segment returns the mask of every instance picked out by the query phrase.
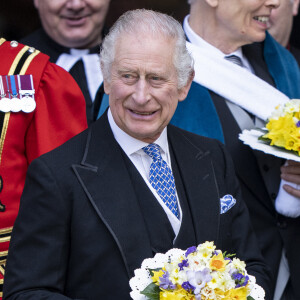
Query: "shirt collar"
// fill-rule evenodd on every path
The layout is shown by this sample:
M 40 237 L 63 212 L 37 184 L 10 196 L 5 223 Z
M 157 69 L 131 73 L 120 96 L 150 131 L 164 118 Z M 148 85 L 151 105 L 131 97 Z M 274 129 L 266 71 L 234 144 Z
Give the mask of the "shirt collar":
M 137 139 L 136 139 L 129 135 L 121 129 L 118 126 L 115 122 L 111 113 L 111 111 L 109 107 L 108 114 L 108 120 L 114 136 L 116 140 L 121 147 L 127 155 L 128 156 L 129 156 L 137 152 L 141 154 L 145 152 L 141 149 L 149 144 L 147 143 L 146 143 Z M 167 127 L 166 129 L 165 127 L 164 129 L 160 136 L 154 143 L 160 146 L 161 149 L 163 154 L 168 152 Z

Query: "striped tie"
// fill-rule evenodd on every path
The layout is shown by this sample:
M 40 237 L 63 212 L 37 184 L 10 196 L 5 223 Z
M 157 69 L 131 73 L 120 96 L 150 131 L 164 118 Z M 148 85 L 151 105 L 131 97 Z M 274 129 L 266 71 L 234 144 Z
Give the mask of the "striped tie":
M 240 57 L 235 55 L 228 55 L 230 56 L 225 56 L 225 59 L 235 64 L 241 66 L 239 67 L 244 67 L 244 65 Z

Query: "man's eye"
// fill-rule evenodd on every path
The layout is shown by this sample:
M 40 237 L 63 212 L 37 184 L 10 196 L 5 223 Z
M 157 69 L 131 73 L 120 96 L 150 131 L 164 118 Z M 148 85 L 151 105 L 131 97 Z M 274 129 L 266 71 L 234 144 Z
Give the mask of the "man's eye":
M 130 74 L 123 74 L 123 76 L 122 74 L 123 78 L 130 79 L 134 77 Z
M 157 81 L 161 80 L 161 78 L 157 76 L 152 76 L 152 78 L 151 79 L 155 81 Z

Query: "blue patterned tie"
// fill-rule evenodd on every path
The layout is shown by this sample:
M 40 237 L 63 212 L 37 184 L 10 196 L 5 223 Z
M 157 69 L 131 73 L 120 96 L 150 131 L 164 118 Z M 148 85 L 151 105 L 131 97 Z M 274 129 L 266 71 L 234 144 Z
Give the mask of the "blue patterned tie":
M 160 197 L 166 205 L 178 219 L 179 218 L 179 214 L 176 195 L 176 190 L 174 177 L 170 168 L 166 162 L 162 158 L 158 144 L 150 144 L 144 148 L 143 146 L 143 151 L 152 158 L 152 162 L 150 168 L 150 174 L 149 179 L 152 186 L 157 192 Z

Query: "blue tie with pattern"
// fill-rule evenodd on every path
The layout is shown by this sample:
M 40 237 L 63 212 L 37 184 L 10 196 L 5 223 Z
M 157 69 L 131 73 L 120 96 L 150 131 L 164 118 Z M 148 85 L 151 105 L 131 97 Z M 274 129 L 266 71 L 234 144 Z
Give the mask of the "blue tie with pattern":
M 152 186 L 157 192 L 160 197 L 166 205 L 178 219 L 179 217 L 179 212 L 177 202 L 175 182 L 174 177 L 170 168 L 167 163 L 163 160 L 161 155 L 159 146 L 156 144 L 150 144 L 147 146 L 142 148 L 144 152 L 152 158 L 152 162 L 150 168 L 150 174 L 149 179 Z

